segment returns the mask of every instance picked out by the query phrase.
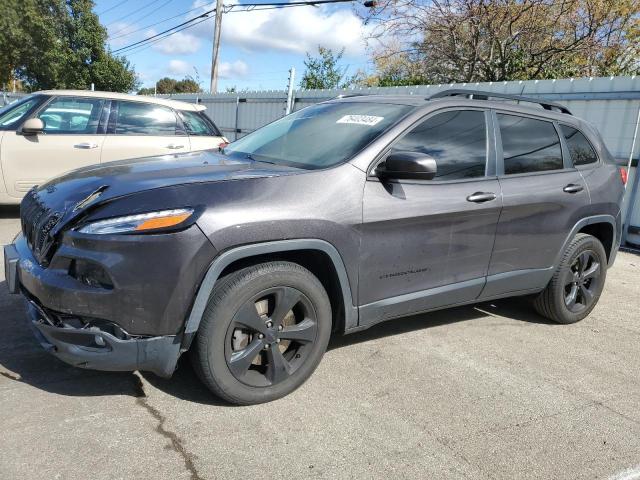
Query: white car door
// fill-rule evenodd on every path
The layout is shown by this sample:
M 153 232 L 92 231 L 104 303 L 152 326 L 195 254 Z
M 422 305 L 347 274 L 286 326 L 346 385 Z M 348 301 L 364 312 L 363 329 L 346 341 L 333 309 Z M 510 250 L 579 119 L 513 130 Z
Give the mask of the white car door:
M 189 138 L 183 130 L 174 110 L 166 106 L 150 103 L 131 101 L 118 101 L 113 103 L 110 122 L 102 152 L 102 162 L 174 153 L 189 152 L 190 148 Z
M 0 150 L 0 158 L 7 194 L 11 197 L 20 198 L 35 185 L 41 184 L 68 171 L 100 162 L 100 155 L 105 136 L 100 130 L 102 113 L 105 101 L 99 98 L 60 96 L 54 98 L 36 112 L 34 117 L 42 119 L 45 127 L 41 134 L 25 135 L 18 131 L 5 131 Z
M 205 115 L 203 111 L 199 111 L 179 110 L 178 112 L 185 129 L 189 135 L 191 151 L 196 151 L 212 149 L 217 149 L 222 143 L 228 143 L 227 139 L 223 137 L 212 121 Z

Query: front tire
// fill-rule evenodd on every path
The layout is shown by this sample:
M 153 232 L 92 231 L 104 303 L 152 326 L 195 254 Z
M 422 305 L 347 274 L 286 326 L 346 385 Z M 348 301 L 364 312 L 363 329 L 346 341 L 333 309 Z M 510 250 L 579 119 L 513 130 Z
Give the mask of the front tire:
M 214 394 L 231 403 L 245 405 L 267 402 L 287 395 L 304 383 L 318 365 L 326 349 L 332 329 L 332 313 L 330 301 L 322 284 L 310 271 L 295 263 L 279 261 L 250 266 L 230 274 L 216 284 L 212 292 L 195 340 L 191 355 L 198 376 Z
M 578 322 L 588 316 L 596 305 L 603 290 L 607 272 L 607 257 L 604 248 L 598 239 L 588 234 L 579 233 L 568 246 L 558 267 L 547 287 L 534 299 L 534 306 L 538 313 L 549 319 L 562 324 L 569 324 Z

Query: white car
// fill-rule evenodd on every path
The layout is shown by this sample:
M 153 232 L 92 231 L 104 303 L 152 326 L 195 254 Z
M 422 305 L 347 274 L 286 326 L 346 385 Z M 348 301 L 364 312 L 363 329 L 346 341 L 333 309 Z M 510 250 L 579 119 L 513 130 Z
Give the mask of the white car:
M 213 122 L 204 114 L 205 106 L 151 97 L 102 92 L 58 90 L 37 92 L 0 109 L 0 204 L 17 204 L 32 187 L 74 169 L 94 164 L 123 159 L 213 149 L 227 142 Z

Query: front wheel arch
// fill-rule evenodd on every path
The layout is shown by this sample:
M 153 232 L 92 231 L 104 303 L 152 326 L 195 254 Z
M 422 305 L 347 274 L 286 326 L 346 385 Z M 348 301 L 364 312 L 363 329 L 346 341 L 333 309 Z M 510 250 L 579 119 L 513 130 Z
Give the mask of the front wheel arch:
M 184 333 L 181 350 L 186 351 L 198 329 L 211 293 L 217 281 L 234 268 L 234 264 L 238 267 L 245 266 L 252 263 L 262 263 L 266 257 L 282 259 L 283 256 L 295 256 L 300 257 L 305 251 L 318 252 L 313 255 L 321 254 L 329 259 L 337 282 L 335 292 L 340 294 L 338 300 L 342 306 L 341 310 L 342 316 L 333 317 L 337 319 L 337 328 L 344 330 L 358 326 L 358 320 L 357 309 L 354 304 L 351 287 L 344 263 L 337 249 L 331 243 L 318 239 L 296 239 L 245 245 L 233 248 L 223 252 L 210 265 L 198 290 L 190 313 L 185 324 Z M 331 290 L 327 290 L 333 298 Z M 335 297 L 332 301 L 332 307 L 335 300 Z

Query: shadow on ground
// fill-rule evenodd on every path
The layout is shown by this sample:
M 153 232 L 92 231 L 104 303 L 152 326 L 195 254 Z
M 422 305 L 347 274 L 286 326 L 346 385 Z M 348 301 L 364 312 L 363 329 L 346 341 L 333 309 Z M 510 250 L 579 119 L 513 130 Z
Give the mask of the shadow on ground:
M 3 334 L 0 338 L 0 375 L 12 380 L 25 383 L 42 390 L 60 395 L 77 396 L 127 395 L 135 397 L 145 396 L 144 389 L 138 376 L 132 373 L 104 372 L 85 370 L 69 366 L 44 351 L 36 341 L 28 325 L 22 298 L 7 293 L 6 284 L 3 280 L 0 284 L 0 306 Z M 468 321 L 488 316 L 495 315 L 528 323 L 548 323 L 534 312 L 528 302 L 522 299 L 510 299 L 471 306 L 454 308 L 395 320 L 380 324 L 364 331 L 348 335 L 334 335 L 330 342 L 329 349 L 347 348 L 352 345 L 384 337 L 388 337 L 414 331 L 427 329 L 452 323 Z M 171 396 L 196 403 L 215 405 L 222 405 L 199 381 L 189 362 L 187 354 L 180 359 L 179 367 L 171 379 L 164 379 L 143 371 L 141 375 L 143 380 Z M 0 377 L 0 393 L 4 387 Z

